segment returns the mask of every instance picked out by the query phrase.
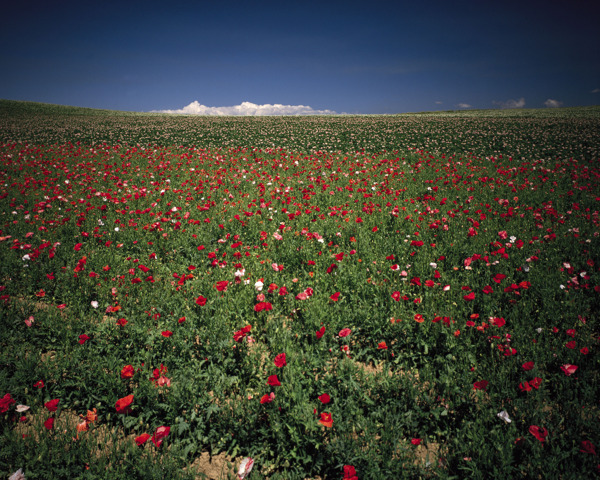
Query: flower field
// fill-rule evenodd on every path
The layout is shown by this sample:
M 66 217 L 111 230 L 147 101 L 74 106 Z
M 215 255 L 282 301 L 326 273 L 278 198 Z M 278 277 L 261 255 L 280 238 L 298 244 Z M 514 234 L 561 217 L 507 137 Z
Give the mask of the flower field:
M 224 118 L 129 114 L 0 101 L 0 474 L 6 478 L 21 468 L 27 478 L 222 478 L 319 479 L 464 478 L 595 478 L 600 475 L 600 161 L 600 108 L 464 112 L 391 116 Z

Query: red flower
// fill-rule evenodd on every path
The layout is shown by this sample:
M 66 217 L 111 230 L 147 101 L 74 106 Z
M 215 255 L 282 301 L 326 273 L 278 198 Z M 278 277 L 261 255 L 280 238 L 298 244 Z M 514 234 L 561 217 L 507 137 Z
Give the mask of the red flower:
M 343 468 L 344 473 L 343 480 L 358 480 L 358 476 L 356 475 L 356 471 L 354 466 L 349 465 L 345 465 Z
M 378 349 L 387 350 L 388 348 L 385 341 L 381 341 L 383 342 L 378 343 Z
M 522 367 L 525 371 L 528 371 L 533 369 L 535 364 L 534 363 L 533 361 L 530 361 L 523 364 Z
M 281 386 L 281 384 L 277 376 L 278 375 L 271 375 L 268 377 L 267 384 L 267 385 L 272 386 Z
M 58 399 L 54 399 L 45 403 L 45 407 L 51 412 L 55 412 L 57 409 L 58 404 L 60 400 Z
M 187 317 L 182 317 L 178 319 L 178 323 L 181 324 L 184 322 L 185 322 L 186 318 Z
M 350 335 L 351 331 L 352 330 L 348 328 L 344 328 L 338 333 L 339 337 L 343 337 L 342 338 L 347 336 Z
M 126 365 L 121 371 L 121 378 L 124 379 L 132 378 L 133 377 L 135 372 L 133 366 L 131 365 Z
M 470 292 L 469 294 L 463 296 L 464 300 L 467 301 L 473 301 L 475 298 L 475 294 L 474 292 Z
M 324 404 L 325 404 L 329 403 L 331 399 L 329 395 L 325 393 L 321 395 L 317 398 Z
M 45 385 L 43 380 L 40 380 L 33 385 L 33 386 L 39 389 L 44 388 Z
M 200 305 L 198 306 L 204 306 L 208 300 L 205 298 L 201 295 L 199 295 L 196 300 L 196 304 Z
M 287 365 L 286 359 L 286 355 L 285 353 L 281 353 L 276 356 L 274 360 L 274 363 L 276 367 L 281 368 Z
M 129 322 L 125 318 L 121 318 L 116 321 L 117 326 L 124 326 Z
M 221 281 L 219 281 L 216 283 L 216 287 L 217 291 L 221 292 L 222 291 L 226 291 L 228 286 L 229 282 L 225 280 Z
M 391 295 L 392 299 L 396 301 L 397 302 L 401 299 L 401 295 L 400 292 L 396 291 L 394 291 Z
M 82 345 L 86 343 L 86 341 L 90 340 L 90 337 L 85 334 L 83 334 L 79 336 L 79 343 Z
M 478 381 L 474 382 L 473 386 L 474 390 L 481 390 L 485 391 L 487 389 L 489 382 L 485 380 L 480 380 L 482 381 Z
M 493 281 L 499 284 L 505 277 L 506 279 L 506 275 L 498 273 L 493 277 Z
M 585 440 L 581 442 L 581 447 L 580 452 L 585 453 L 596 455 L 595 447 L 593 443 L 589 440 Z
M 162 336 L 167 338 L 171 336 L 172 336 L 173 332 L 172 332 L 168 330 L 164 331 L 162 331 L 161 334 Z
M 317 339 L 318 339 L 322 338 L 325 332 L 325 328 L 323 325 L 316 333 L 316 335 Z
M 272 392 L 270 394 L 266 394 L 261 397 L 260 403 L 263 404 L 271 403 L 275 398 L 275 394 Z
M 132 394 L 118 400 L 115 405 L 115 406 L 117 413 L 128 414 L 131 410 L 131 405 L 133 401 L 134 395 Z
M 493 293 L 493 291 L 492 287 L 488 285 L 483 288 L 483 293 L 485 294 L 489 294 Z
M 548 434 L 548 433 L 547 429 L 533 425 L 529 427 L 529 432 L 538 440 L 542 443 L 544 442 Z
M 413 438 L 411 441 L 412 445 L 414 445 L 416 446 L 421 444 L 422 443 L 422 439 L 418 438 Z
M 565 364 L 560 367 L 561 369 L 565 374 L 565 375 L 570 376 L 578 369 L 578 366 L 569 364 Z
M 53 417 L 49 417 L 44 423 L 45 428 L 49 430 L 51 430 L 53 427 L 54 423 L 54 419 Z
M 0 413 L 4 413 L 8 411 L 9 407 L 13 404 L 16 403 L 14 399 L 12 399 L 11 395 L 12 394 L 8 393 L 1 399 L 0 400 Z
M 162 427 L 158 427 L 152 437 L 152 441 L 158 449 L 160 447 L 164 439 L 165 438 L 169 435 L 170 431 L 170 427 L 166 426 L 160 426 Z
M 333 426 L 333 422 L 331 414 L 326 412 L 322 412 L 324 413 L 321 413 L 321 417 L 319 421 L 322 425 L 328 428 L 330 428 Z
M 151 436 L 147 433 L 143 433 L 135 438 L 135 443 L 139 446 L 140 446 L 147 442 L 150 438 Z
M 340 294 L 340 292 L 336 292 L 330 296 L 330 298 L 332 301 L 337 302 L 339 298 Z
M 504 318 L 500 317 L 496 317 L 498 318 L 492 318 L 490 319 L 490 323 L 495 326 L 500 327 L 504 326 L 506 322 Z

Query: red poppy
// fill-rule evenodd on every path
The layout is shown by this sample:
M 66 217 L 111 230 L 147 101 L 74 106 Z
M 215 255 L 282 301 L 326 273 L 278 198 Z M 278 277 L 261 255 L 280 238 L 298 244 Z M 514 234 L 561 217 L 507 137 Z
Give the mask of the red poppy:
M 164 331 L 162 331 L 161 334 L 162 336 L 167 338 L 171 336 L 172 336 L 173 332 L 168 330 Z
M 565 375 L 570 376 L 578 369 L 578 366 L 569 364 L 565 364 L 560 367 L 561 369 L 565 374 Z
M 329 395 L 326 393 L 325 393 L 321 395 L 317 398 L 324 404 L 325 404 L 329 403 L 331 399 Z
M 347 328 L 343 328 L 339 333 L 339 337 L 345 337 L 351 334 L 351 329 Z
M 286 358 L 286 354 L 284 353 L 280 353 L 275 357 L 274 362 L 275 366 L 279 368 L 283 368 L 282 367 L 287 365 Z
M 51 430 L 53 427 L 54 423 L 54 419 L 53 417 L 49 417 L 44 423 L 45 428 L 49 430 Z
M 221 281 L 219 281 L 216 283 L 216 287 L 217 291 L 221 292 L 222 291 L 226 291 L 228 286 L 229 282 L 225 280 Z
M 358 480 L 358 476 L 356 475 L 356 471 L 354 466 L 349 465 L 345 465 L 343 468 L 344 473 L 343 480 Z
M 158 427 L 152 437 L 152 441 L 158 449 L 161 445 L 164 439 L 165 438 L 169 435 L 170 431 L 170 427 L 166 426 L 160 426 L 162 427 Z
M 271 375 L 268 377 L 267 384 L 267 385 L 272 386 L 281 386 L 281 384 L 277 376 L 278 375 Z
M 417 446 L 421 444 L 422 443 L 422 439 L 418 438 L 412 438 L 411 440 L 411 444 Z
M 485 380 L 480 380 L 482 381 L 478 381 L 474 382 L 473 386 L 474 390 L 481 390 L 485 391 L 487 389 L 489 382 Z
M 201 295 L 199 295 L 196 300 L 196 304 L 200 305 L 198 306 L 204 306 L 208 300 L 205 298 Z
M 151 437 L 152 436 L 147 433 L 143 433 L 135 438 L 135 443 L 139 446 L 140 446 L 147 442 Z
M 321 413 L 321 417 L 319 421 L 322 425 L 328 428 L 330 428 L 333 426 L 333 422 L 331 414 L 326 412 L 322 412 L 324 413 Z
M 317 339 L 318 339 L 322 338 L 325 332 L 325 328 L 323 325 L 316 333 L 316 335 Z
M 589 440 L 585 440 L 581 442 L 581 447 L 580 452 L 584 453 L 588 453 L 596 456 L 596 452 L 594 444 L 590 441 Z
M 60 400 L 58 399 L 54 399 L 45 403 L 45 407 L 51 412 L 55 412 L 57 409 L 58 404 Z
M 464 300 L 467 301 L 473 301 L 475 298 L 475 294 L 474 292 L 470 292 L 469 294 L 463 296 Z
M 4 397 L 0 399 L 0 413 L 6 413 L 11 405 L 17 402 L 13 399 L 10 393 L 6 393 Z
M 83 334 L 79 336 L 79 343 L 82 345 L 86 343 L 86 341 L 90 340 L 90 337 L 85 334 Z
M 272 392 L 270 394 L 266 394 L 261 397 L 260 403 L 263 404 L 271 403 L 275 398 L 275 394 Z
M 391 295 L 392 299 L 398 302 L 401 298 L 401 296 L 400 292 L 396 291 L 394 291 Z
M 483 288 L 483 293 L 485 294 L 489 294 L 493 293 L 493 290 L 491 286 L 488 285 Z
M 39 389 L 44 388 L 45 385 L 43 380 L 40 380 L 33 385 L 33 386 Z
M 544 442 L 548 434 L 548 432 L 546 428 L 535 426 L 537 425 L 531 425 L 529 428 L 529 432 L 538 440 L 542 443 Z
M 385 341 L 381 341 L 383 342 L 378 343 L 378 349 L 387 350 L 388 348 Z
M 534 363 L 533 361 L 530 361 L 523 364 L 522 367 L 524 370 L 528 371 L 533 369 L 535 364 Z
M 330 296 L 330 299 L 335 302 L 337 302 L 339 300 L 340 292 L 336 292 Z
M 129 322 L 125 318 L 121 318 L 116 321 L 117 326 L 124 326 Z
M 124 379 L 132 378 L 133 377 L 135 373 L 134 369 L 132 365 L 126 365 L 121 371 L 121 378 Z
M 131 409 L 131 405 L 133 401 L 134 395 L 132 394 L 117 400 L 115 406 L 117 413 L 124 414 L 130 413 Z

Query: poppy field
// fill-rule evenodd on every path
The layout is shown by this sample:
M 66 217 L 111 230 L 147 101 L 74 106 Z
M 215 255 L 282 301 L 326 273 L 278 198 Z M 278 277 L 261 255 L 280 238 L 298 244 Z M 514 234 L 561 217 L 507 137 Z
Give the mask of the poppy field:
M 388 116 L 275 117 L 196 117 L 99 111 L 0 100 L 0 474 L 6 478 L 21 469 L 26 478 L 236 478 L 261 479 L 520 478 L 595 478 L 600 476 L 600 136 L 600 107 L 545 110 L 455 112 Z

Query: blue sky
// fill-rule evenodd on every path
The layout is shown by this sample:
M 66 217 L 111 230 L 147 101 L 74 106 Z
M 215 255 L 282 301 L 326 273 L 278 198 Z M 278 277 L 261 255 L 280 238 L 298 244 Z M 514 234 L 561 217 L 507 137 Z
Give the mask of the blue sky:
M 193 113 L 300 113 L 323 112 L 375 114 L 474 108 L 535 108 L 600 104 L 600 36 L 597 32 L 600 3 L 594 0 L 546 1 L 531 0 L 490 2 L 474 1 L 302 1 L 165 1 L 157 2 L 67 1 L 45 2 L 23 0 L 4 6 L 0 43 L 0 56 L 3 72 L 0 76 L 0 98 L 132 111 L 181 110 Z

